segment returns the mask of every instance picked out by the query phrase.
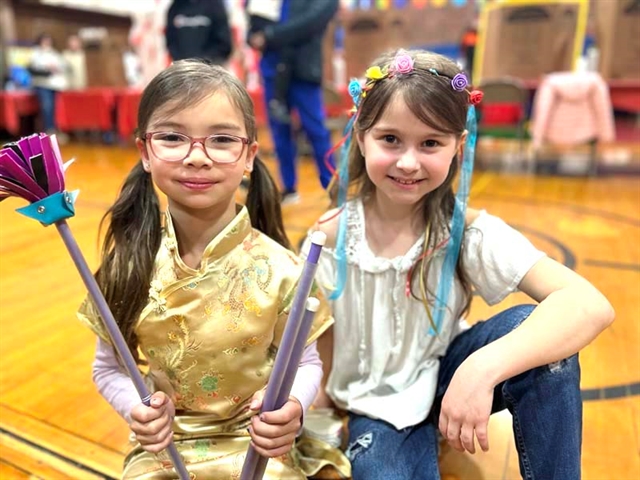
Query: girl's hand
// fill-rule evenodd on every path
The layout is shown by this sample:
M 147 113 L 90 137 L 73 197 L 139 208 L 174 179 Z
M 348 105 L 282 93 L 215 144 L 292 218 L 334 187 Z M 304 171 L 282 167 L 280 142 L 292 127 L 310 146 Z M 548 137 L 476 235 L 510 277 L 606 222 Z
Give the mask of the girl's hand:
M 151 453 L 158 453 L 166 448 L 171 441 L 173 435 L 172 428 L 172 422 L 175 415 L 175 408 L 169 397 L 163 392 L 155 392 L 151 398 L 151 406 L 147 406 L 141 403 L 135 406 L 131 412 L 131 417 L 132 421 L 130 427 L 143 449 Z
M 289 397 L 289 399 L 281 409 L 270 412 L 264 412 L 252 417 L 249 431 L 252 439 L 252 444 L 257 453 L 265 457 L 275 457 L 283 455 L 290 451 L 302 424 L 303 407 L 295 397 Z M 264 391 L 258 391 L 254 396 L 250 405 L 251 410 L 261 410 Z
M 488 431 L 487 429 L 493 401 L 494 386 L 487 379 L 483 367 L 474 355 L 470 355 L 459 367 L 455 373 L 443 398 L 439 422 L 439 430 L 453 448 L 461 452 L 475 453 L 475 437 L 483 451 L 489 451 Z

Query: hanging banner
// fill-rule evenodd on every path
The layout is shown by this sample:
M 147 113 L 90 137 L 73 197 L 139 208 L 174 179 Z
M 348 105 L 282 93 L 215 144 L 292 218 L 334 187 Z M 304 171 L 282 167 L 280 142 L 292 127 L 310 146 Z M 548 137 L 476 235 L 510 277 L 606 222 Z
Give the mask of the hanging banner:
M 423 8 L 428 4 L 428 0 L 412 0 L 412 5 L 417 8 Z

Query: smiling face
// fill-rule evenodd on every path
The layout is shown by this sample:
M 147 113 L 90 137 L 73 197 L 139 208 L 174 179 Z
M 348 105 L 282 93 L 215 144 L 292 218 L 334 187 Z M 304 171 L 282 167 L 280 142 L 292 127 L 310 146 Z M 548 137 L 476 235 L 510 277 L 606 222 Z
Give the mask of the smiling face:
M 460 144 L 459 138 L 455 134 L 441 132 L 423 123 L 410 109 L 401 95 L 395 94 L 378 121 L 368 130 L 358 135 L 358 145 L 364 158 L 367 175 L 376 188 L 376 196 L 382 201 L 387 201 L 394 205 L 413 206 L 422 200 L 426 195 L 442 185 L 447 177 L 453 159 Z
M 169 162 L 159 159 L 150 147 L 149 140 L 138 139 L 136 143 L 141 153 L 145 170 L 151 173 L 154 183 L 168 198 L 169 208 L 174 212 L 178 209 L 185 211 L 209 209 L 219 213 L 233 210 L 235 206 L 235 194 L 240 184 L 245 171 L 251 171 L 258 146 L 254 141 L 245 146 L 238 162 L 224 164 L 216 163 L 208 157 L 200 143 L 194 145 L 189 155 L 183 161 Z M 181 110 L 175 111 L 175 102 L 168 103 L 152 114 L 146 132 L 171 132 L 185 134 L 194 137 L 205 137 L 217 134 L 223 134 L 248 137 L 243 116 L 240 111 L 223 91 L 218 91 L 199 102 Z

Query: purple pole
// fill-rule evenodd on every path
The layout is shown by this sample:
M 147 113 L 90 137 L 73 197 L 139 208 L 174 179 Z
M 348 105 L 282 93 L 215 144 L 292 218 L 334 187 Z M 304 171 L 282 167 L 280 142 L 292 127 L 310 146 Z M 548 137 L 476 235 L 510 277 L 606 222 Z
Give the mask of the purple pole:
M 310 293 L 317 266 L 318 260 L 327 237 L 323 232 L 317 231 L 312 234 L 310 248 L 305 262 L 280 345 L 276 357 L 273 370 L 271 374 L 263 400 L 262 412 L 272 411 L 281 407 L 276 405 L 276 401 L 280 394 L 284 378 L 289 370 L 293 370 L 294 377 L 300 360 L 291 363 L 291 355 L 294 348 L 303 317 L 305 304 Z M 259 456 L 256 451 L 250 446 L 246 456 L 240 480 L 260 480 L 263 476 L 255 477 Z
M 142 402 L 150 407 L 151 394 L 147 388 L 130 351 L 122 335 L 103 295 L 76 242 L 66 221 L 62 220 L 55 223 L 55 224 L 87 288 L 103 320 L 112 342 L 137 390 Z M 180 480 L 189 480 L 190 476 L 173 442 L 167 448 L 167 449 Z
M 311 296 L 307 301 L 307 305 L 301 322 L 300 329 L 291 355 L 290 364 L 299 365 L 314 318 L 320 304 L 319 300 Z M 289 398 L 292 386 L 298 369 L 290 369 L 286 371 L 284 380 L 276 402 L 276 409 L 282 408 Z M 253 478 L 256 480 L 262 479 L 268 463 L 268 458 L 260 456 L 256 465 Z

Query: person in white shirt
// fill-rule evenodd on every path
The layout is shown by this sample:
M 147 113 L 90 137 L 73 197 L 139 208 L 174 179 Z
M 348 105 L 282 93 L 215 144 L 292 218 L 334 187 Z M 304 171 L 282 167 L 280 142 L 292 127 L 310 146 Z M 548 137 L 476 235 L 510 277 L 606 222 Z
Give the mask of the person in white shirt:
M 32 85 L 39 100 L 44 130 L 48 133 L 55 133 L 55 104 L 56 92 L 63 90 L 67 87 L 66 66 L 64 59 L 61 55 L 54 47 L 52 37 L 46 33 L 38 37 L 38 38 L 30 60 L 28 69 L 32 77 Z
M 66 63 L 67 83 L 68 81 L 67 88 L 70 90 L 81 90 L 87 88 L 87 73 L 86 58 L 80 38 L 76 35 L 71 35 L 67 41 L 67 48 L 63 52 L 63 57 Z
M 338 208 L 320 218 L 317 227 L 328 235 L 328 244 L 319 258 L 317 280 L 329 298 L 335 320 L 332 332 L 319 339 L 319 349 L 328 375 L 325 394 L 317 398 L 316 407 L 332 403 L 349 413 L 347 454 L 352 464 L 353 480 L 439 480 L 437 431 L 457 450 L 476 453 L 476 442 L 484 452 L 489 448 L 487 428 L 491 413 L 507 408 L 512 413 L 522 478 L 579 480 L 582 415 L 578 353 L 612 322 L 615 314 L 608 300 L 588 281 L 535 248 L 523 235 L 486 211 L 466 209 L 476 136 L 475 109 L 483 94 L 471 88 L 465 74 L 449 59 L 429 52 L 400 50 L 380 56 L 368 69 L 364 86 L 354 79 L 348 88 L 356 104 L 336 183 Z M 491 305 L 517 290 L 527 293 L 538 305 L 519 305 L 466 329 L 462 327 L 474 291 Z M 459 171 L 460 177 L 456 194 L 452 186 Z

